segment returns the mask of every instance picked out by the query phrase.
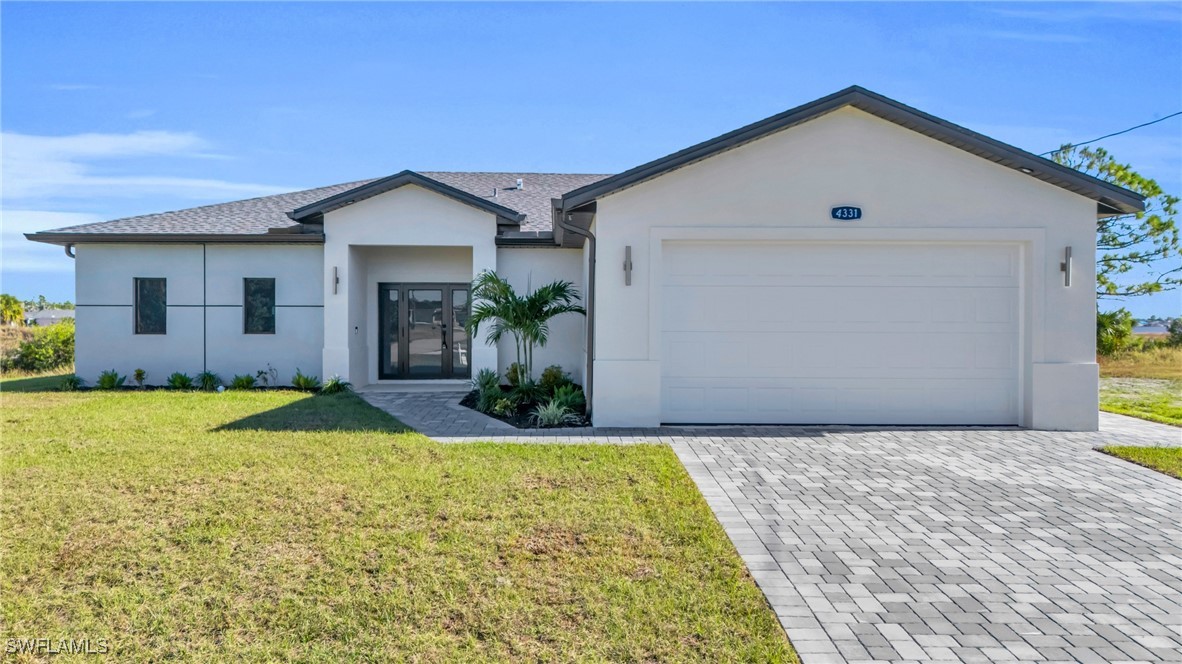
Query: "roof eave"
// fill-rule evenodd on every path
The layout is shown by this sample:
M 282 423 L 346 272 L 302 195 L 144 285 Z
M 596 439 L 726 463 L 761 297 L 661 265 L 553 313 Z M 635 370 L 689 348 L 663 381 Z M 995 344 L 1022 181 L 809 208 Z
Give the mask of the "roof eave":
M 368 198 L 411 184 L 419 186 L 495 215 L 499 225 L 520 225 L 526 215 L 502 205 L 490 202 L 472 194 L 409 170 L 405 170 L 391 176 L 374 181 L 301 207 L 286 214 L 290 219 L 303 223 L 311 222 L 327 213 Z
M 850 106 L 1005 166 L 1015 168 L 1023 173 L 1095 200 L 1100 204 L 1128 214 L 1144 210 L 1144 198 L 1133 192 L 933 116 L 858 86 L 851 87 L 631 169 L 619 174 L 569 192 L 562 197 L 562 208 L 569 210 L 671 171 L 805 122 L 843 107 Z
M 258 234 L 195 234 L 107 233 L 66 233 L 39 232 L 24 234 L 28 240 L 62 246 L 77 244 L 133 243 L 148 244 L 206 244 L 221 243 L 254 244 L 323 244 L 324 235 L 314 233 L 300 234 L 277 233 L 264 235 Z

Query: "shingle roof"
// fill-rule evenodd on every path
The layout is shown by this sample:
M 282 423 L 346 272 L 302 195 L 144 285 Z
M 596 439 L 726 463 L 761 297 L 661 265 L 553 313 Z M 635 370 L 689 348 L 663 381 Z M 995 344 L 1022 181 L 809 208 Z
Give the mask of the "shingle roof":
M 374 181 L 364 180 L 276 195 L 61 228 L 40 232 L 38 239 L 52 242 L 51 234 L 218 235 L 266 235 L 271 228 L 289 228 L 300 225 L 287 217 L 288 212 Z M 608 177 L 607 175 L 476 172 L 420 172 L 424 176 L 524 214 L 521 231 L 551 231 L 551 199 L 560 197 L 567 192 Z M 515 186 L 518 178 L 523 180 L 523 190 L 505 189 Z M 493 197 L 493 188 L 498 189 L 497 197 Z

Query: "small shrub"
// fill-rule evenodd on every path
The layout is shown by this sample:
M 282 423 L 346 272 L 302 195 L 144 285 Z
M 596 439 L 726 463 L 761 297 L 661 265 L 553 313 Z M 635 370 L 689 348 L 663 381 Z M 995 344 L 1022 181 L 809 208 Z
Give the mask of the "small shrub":
M 101 390 L 113 390 L 123 386 L 127 376 L 119 376 L 118 372 L 113 369 L 104 371 L 99 375 L 94 388 Z
M 175 372 L 166 379 L 167 386 L 173 389 L 193 389 L 193 379 L 186 374 L 179 372 Z
M 311 391 L 317 390 L 320 386 L 320 382 L 317 376 L 304 375 L 298 368 L 292 380 L 292 386 L 297 389 Z
M 269 362 L 265 369 L 258 370 L 256 373 L 256 380 L 263 386 L 272 386 L 278 384 L 278 371 Z
M 556 389 L 562 386 L 573 384 L 570 376 L 564 372 L 561 366 L 557 365 L 551 365 L 544 369 L 539 380 L 539 384 L 546 395 L 553 395 Z
M 6 359 L 4 368 L 30 372 L 44 372 L 72 364 L 74 360 L 75 338 L 75 326 L 72 318 L 55 324 L 33 329 L 31 338 L 20 343 L 12 357 Z
M 1166 345 L 1171 347 L 1178 346 L 1182 346 L 1182 316 L 1173 320 L 1168 327 L 1169 335 L 1166 341 Z
M 240 374 L 233 377 L 229 386 L 231 389 L 242 390 L 246 390 L 253 389 L 256 384 L 256 378 L 248 374 Z
M 512 398 L 502 397 L 496 401 L 492 408 L 492 412 L 501 416 L 507 416 L 515 412 L 517 408 L 517 404 Z
M 569 410 L 573 412 L 579 410 L 585 406 L 586 401 L 585 396 L 582 390 L 579 386 L 572 384 L 567 384 L 559 387 L 555 390 L 550 403 L 557 403 L 564 406 Z
M 213 372 L 207 370 L 200 373 L 196 376 L 196 384 L 199 389 L 206 391 L 213 391 L 222 385 L 222 381 L 219 375 Z
M 524 380 L 512 388 L 510 392 L 516 402 L 520 404 L 531 405 L 541 402 L 546 396 L 539 384 L 533 381 L 528 380 Z
M 496 371 L 489 369 L 482 369 L 472 381 L 473 388 L 477 393 L 476 410 L 485 413 L 492 411 L 498 400 L 505 396 L 500 387 L 500 378 Z
M 137 386 L 142 388 L 146 379 L 147 374 L 146 371 L 140 368 L 136 368 L 133 373 L 133 379 Z
M 523 377 L 523 371 L 522 367 L 519 363 L 515 362 L 510 364 L 506 372 L 506 379 L 510 386 L 517 386 Z
M 58 389 L 63 392 L 76 391 L 84 386 L 84 380 L 75 375 L 69 375 L 64 377 L 59 385 Z
M 577 420 L 577 416 L 573 413 L 564 405 L 554 400 L 548 402 L 535 408 L 531 413 L 534 423 L 542 427 L 553 427 L 571 423 Z
M 1133 342 L 1132 330 L 1135 322 L 1130 312 L 1123 308 L 1114 311 L 1097 313 L 1096 345 L 1098 354 L 1102 356 L 1111 356 L 1120 351 L 1128 349 Z
M 320 388 L 319 393 L 329 395 L 353 391 L 351 383 L 342 379 L 341 377 L 334 375 L 325 381 Z

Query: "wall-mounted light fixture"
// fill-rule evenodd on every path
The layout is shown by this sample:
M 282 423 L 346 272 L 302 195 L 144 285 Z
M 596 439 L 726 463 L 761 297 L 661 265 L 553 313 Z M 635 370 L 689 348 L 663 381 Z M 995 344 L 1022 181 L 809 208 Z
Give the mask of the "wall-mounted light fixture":
M 1060 263 L 1060 269 L 1064 274 L 1064 287 L 1071 287 L 1072 262 L 1072 246 L 1066 246 L 1064 254 L 1064 261 Z
M 631 246 L 629 245 L 625 247 L 625 256 L 623 266 L 625 278 L 625 286 L 631 286 L 632 268 L 633 266 L 631 256 Z
M 338 293 L 339 281 L 338 268 L 334 266 L 333 271 L 333 291 L 332 291 L 334 295 Z

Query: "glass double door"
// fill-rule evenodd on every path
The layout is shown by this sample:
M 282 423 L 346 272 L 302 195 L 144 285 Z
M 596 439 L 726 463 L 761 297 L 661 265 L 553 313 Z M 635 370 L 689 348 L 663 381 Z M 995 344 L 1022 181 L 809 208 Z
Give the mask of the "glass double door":
M 470 310 L 469 284 L 413 284 L 379 284 L 379 377 L 383 379 L 433 379 L 470 377 L 470 342 L 465 328 Z

